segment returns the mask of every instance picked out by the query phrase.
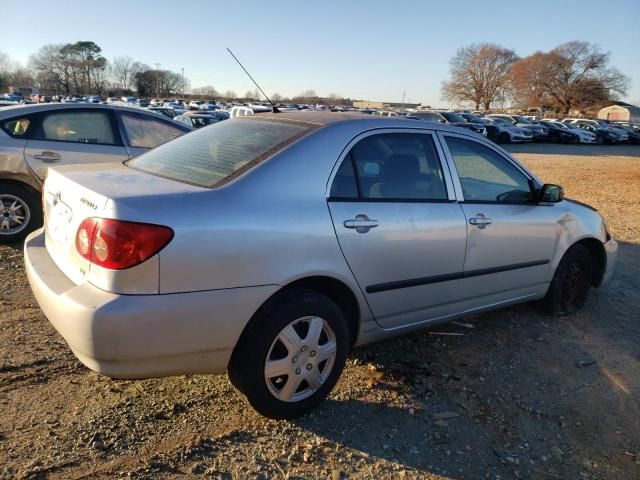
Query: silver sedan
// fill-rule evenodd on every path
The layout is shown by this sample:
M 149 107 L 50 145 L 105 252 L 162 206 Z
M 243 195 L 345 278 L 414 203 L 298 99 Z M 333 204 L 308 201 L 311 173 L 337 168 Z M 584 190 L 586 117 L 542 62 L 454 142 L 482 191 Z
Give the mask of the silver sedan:
M 584 304 L 589 288 L 600 285 L 610 277 L 618 248 L 601 216 L 592 208 L 564 198 L 561 186 L 545 184 L 498 146 L 469 131 L 440 124 L 348 114 L 289 112 L 242 117 L 210 126 L 123 163 L 52 168 L 44 185 L 45 228 L 33 233 L 24 244 L 28 279 L 43 311 L 81 361 L 91 369 L 112 377 L 136 378 L 193 373 L 227 373 L 255 410 L 272 418 L 291 418 L 304 412 L 324 398 L 336 384 L 352 347 L 474 313 L 539 299 L 551 314 L 572 314 Z

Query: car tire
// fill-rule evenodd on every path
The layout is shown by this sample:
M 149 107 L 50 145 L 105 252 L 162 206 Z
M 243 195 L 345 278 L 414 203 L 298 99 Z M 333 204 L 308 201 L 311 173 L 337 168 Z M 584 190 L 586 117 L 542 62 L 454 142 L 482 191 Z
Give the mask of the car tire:
M 590 251 L 584 245 L 576 244 L 569 248 L 558 265 L 548 291 L 541 303 L 544 309 L 552 315 L 561 316 L 569 315 L 577 312 L 585 303 L 592 281 L 593 266 Z
M 294 289 L 285 292 L 268 301 L 253 317 L 234 350 L 228 369 L 229 379 L 254 409 L 263 416 L 275 419 L 291 419 L 302 415 L 324 399 L 330 392 L 341 375 L 349 349 L 349 331 L 344 313 L 331 299 L 315 291 L 303 289 Z
M 30 233 L 41 226 L 43 221 L 41 198 L 38 192 L 29 186 L 11 182 L 0 182 L 0 244 L 16 243 L 22 241 Z
M 505 132 L 504 132 L 500 134 L 499 139 L 500 143 L 509 143 L 511 142 L 511 138 L 509 134 Z

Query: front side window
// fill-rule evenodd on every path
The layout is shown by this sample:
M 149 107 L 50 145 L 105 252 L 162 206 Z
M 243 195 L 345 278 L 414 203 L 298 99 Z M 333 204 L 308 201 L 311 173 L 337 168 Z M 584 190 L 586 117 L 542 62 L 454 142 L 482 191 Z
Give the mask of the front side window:
M 127 113 L 122 113 L 121 117 L 129 142 L 129 146 L 134 147 L 147 148 L 151 149 L 176 138 L 187 132 L 185 130 L 169 123 L 139 115 Z
M 532 196 L 528 178 L 511 163 L 493 150 L 475 141 L 454 137 L 446 136 L 446 142 L 454 161 L 461 184 L 465 201 L 469 202 L 508 203 L 524 203 L 532 200 Z
M 332 198 L 339 196 L 353 198 L 357 194 L 362 200 L 433 200 L 440 201 L 447 200 L 447 192 L 440 162 L 431 135 L 407 133 L 389 133 L 369 136 L 357 143 L 344 160 L 334 180 L 331 193 Z
M 60 141 L 94 144 L 114 145 L 118 143 L 112 127 L 110 113 L 103 111 L 67 110 L 69 111 L 53 111 L 43 115 L 39 126 L 33 132 L 32 139 Z

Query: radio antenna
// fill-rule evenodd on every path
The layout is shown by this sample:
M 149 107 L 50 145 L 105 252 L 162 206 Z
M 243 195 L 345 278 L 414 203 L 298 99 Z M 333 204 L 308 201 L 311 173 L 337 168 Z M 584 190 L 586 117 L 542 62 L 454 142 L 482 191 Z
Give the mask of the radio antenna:
M 245 68 L 242 64 L 228 47 L 226 49 L 247 75 L 267 100 L 271 104 L 273 113 L 280 113 L 280 111 L 273 103 L 261 88 L 250 74 Z

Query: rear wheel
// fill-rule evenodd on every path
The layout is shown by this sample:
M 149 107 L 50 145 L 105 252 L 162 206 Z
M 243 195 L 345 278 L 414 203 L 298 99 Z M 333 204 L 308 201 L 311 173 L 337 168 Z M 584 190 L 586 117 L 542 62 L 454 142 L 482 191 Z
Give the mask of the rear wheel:
M 593 266 L 590 252 L 584 245 L 576 244 L 567 251 L 559 264 L 548 291 L 542 302 L 543 307 L 551 314 L 560 316 L 572 314 L 578 311 L 585 303 L 588 291 L 591 285 Z
M 338 306 L 326 296 L 310 290 L 295 289 L 280 295 L 263 306 L 247 327 L 234 352 L 229 367 L 229 377 L 231 382 L 244 396 L 250 405 L 262 415 L 272 418 L 283 419 L 294 418 L 306 412 L 327 396 L 339 378 L 346 361 L 349 333 L 344 315 Z
M 13 243 L 21 241 L 32 231 L 41 226 L 42 222 L 42 209 L 40 197 L 36 191 L 29 187 L 14 183 L 6 182 L 0 182 L 0 243 Z

